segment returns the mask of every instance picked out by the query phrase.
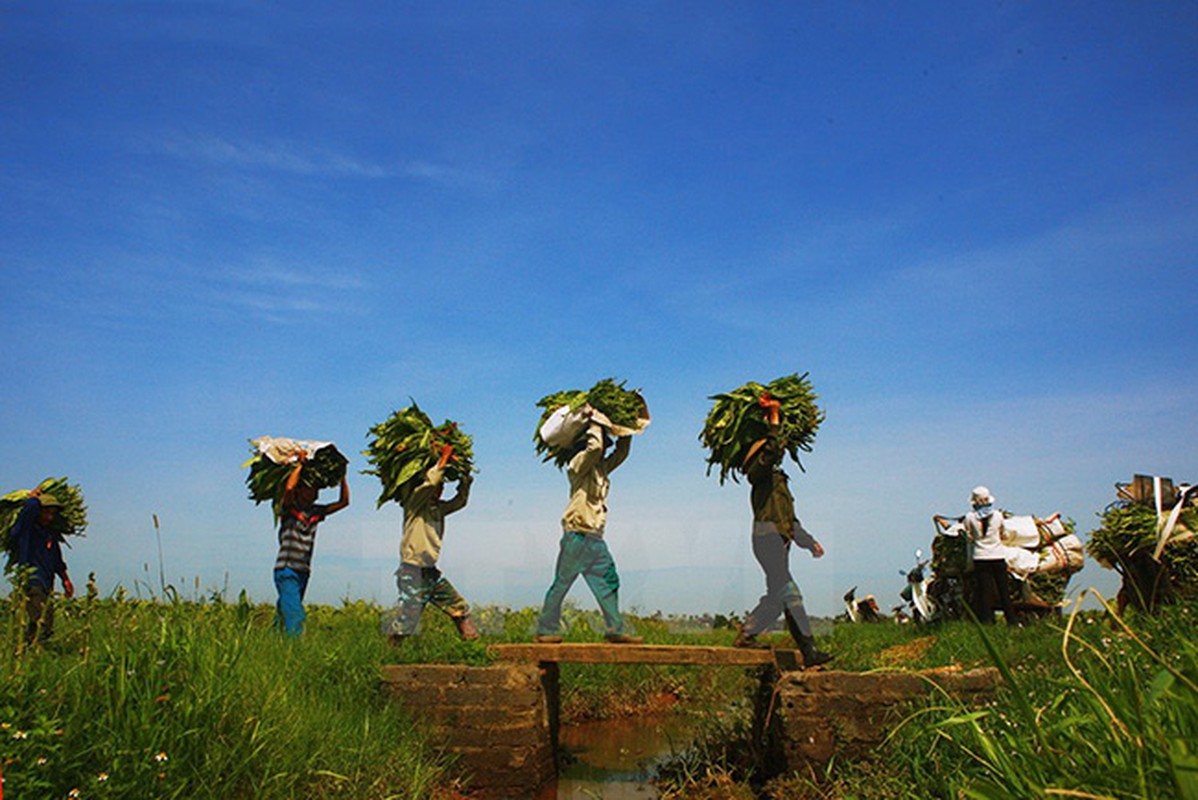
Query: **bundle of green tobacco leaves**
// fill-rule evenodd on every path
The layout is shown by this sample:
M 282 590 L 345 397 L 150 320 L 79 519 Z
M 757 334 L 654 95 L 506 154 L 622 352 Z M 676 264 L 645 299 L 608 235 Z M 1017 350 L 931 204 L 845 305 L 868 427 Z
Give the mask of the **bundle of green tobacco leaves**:
M 430 418 L 413 402 L 411 406 L 394 412 L 387 420 L 372 427 L 368 434 L 374 437 L 363 454 L 374 467 L 362 472 L 378 476 L 382 485 L 382 491 L 377 502 L 378 508 L 391 499 L 402 505 L 412 489 L 419 485 L 428 469 L 436 465 L 440 458 L 440 448 L 447 444 L 453 447 L 453 454 L 445 469 L 445 480 L 456 481 L 474 471 L 473 439 L 458 428 L 458 423 L 447 420 L 440 426 L 434 426 Z
M 707 474 L 718 465 L 721 485 L 730 474 L 734 481 L 752 444 L 766 437 L 768 430 L 765 411 L 761 404 L 762 397 L 775 400 L 780 404 L 780 444 L 802 470 L 799 451 L 809 452 L 817 431 L 824 418 L 824 413 L 816 404 L 817 397 L 806 373 L 781 377 L 767 384 L 750 382 L 730 392 L 711 396 L 714 403 L 699 438 L 709 452 Z
M 599 381 L 588 390 L 566 390 L 547 395 L 535 404 L 543 409 L 533 436 L 537 454 L 546 462 L 552 460 L 559 469 L 567 464 L 573 451 L 573 446 L 555 447 L 542 438 L 541 431 L 544 424 L 557 409 L 567 407 L 572 411 L 576 411 L 588 405 L 605 416 L 612 424 L 612 431 L 616 436 L 638 433 L 644 430 L 649 420 L 648 407 L 639 391 L 624 388 L 626 381 L 616 382 L 614 378 L 606 378 Z M 585 434 L 585 426 L 578 429 L 578 438 Z
M 1070 578 L 1072 574 L 1063 572 L 1050 573 L 1034 572 L 1027 577 L 1027 585 L 1030 592 L 1035 598 L 1045 603 L 1056 605 L 1063 601 Z
M 1134 559 L 1151 556 L 1158 543 L 1158 522 L 1155 508 L 1145 503 L 1120 502 L 1111 506 L 1100 515 L 1101 526 L 1090 533 L 1086 548 L 1088 553 L 1105 567 L 1114 569 L 1127 576 L 1127 567 Z M 1191 503 L 1181 511 L 1177 527 L 1161 553 L 1161 564 L 1166 568 L 1174 589 L 1184 596 L 1198 595 L 1198 538 L 1194 534 L 1198 529 L 1198 509 Z
M 299 459 L 299 454 L 303 452 L 306 459 L 301 469 L 299 485 L 322 489 L 339 485 L 346 473 L 348 459 L 331 443 L 268 437 L 261 437 L 249 441 L 254 455 L 241 466 L 250 468 L 245 482 L 249 489 L 249 497 L 257 504 L 270 501 L 276 520 L 281 512 L 281 504 L 285 485 Z
M 87 526 L 87 510 L 82 492 L 79 486 L 69 484 L 66 477 L 45 479 L 38 486 L 42 495 L 51 495 L 62 504 L 51 527 L 60 534 L 82 536 Z M 0 498 L 0 544 L 10 560 L 15 554 L 12 549 L 15 543 L 11 541 L 10 532 L 23 505 L 31 494 L 31 490 L 24 489 L 14 491 Z

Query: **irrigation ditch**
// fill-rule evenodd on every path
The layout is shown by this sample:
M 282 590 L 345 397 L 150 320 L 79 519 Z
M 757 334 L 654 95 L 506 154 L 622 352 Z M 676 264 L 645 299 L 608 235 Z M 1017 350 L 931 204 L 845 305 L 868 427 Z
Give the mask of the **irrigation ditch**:
M 459 778 L 481 798 L 545 797 L 545 787 L 553 785 L 570 744 L 562 735 L 559 664 L 564 662 L 682 664 L 705 668 L 751 669 L 755 679 L 751 749 L 763 774 L 821 766 L 833 758 L 862 757 L 881 742 L 897 719 L 896 710 L 935 691 L 968 703 L 984 702 L 999 684 L 996 669 L 850 672 L 819 669 L 805 671 L 793 651 L 746 651 L 723 647 L 570 645 L 497 645 L 494 649 L 498 661 L 488 666 L 425 664 L 388 665 L 382 668 L 383 687 L 418 720 L 429 727 L 434 739 L 453 756 Z M 605 726 L 606 750 L 631 759 L 610 759 L 599 779 L 645 784 L 651 777 L 642 765 L 654 756 L 647 730 L 662 723 L 651 717 L 623 725 Z M 679 739 L 686 731 L 681 727 L 664 733 Z

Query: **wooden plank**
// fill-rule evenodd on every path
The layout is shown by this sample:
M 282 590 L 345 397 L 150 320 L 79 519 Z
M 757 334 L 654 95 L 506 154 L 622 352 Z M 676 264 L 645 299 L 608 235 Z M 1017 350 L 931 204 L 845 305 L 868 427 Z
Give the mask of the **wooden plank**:
M 712 646 L 608 644 L 604 643 L 564 643 L 556 644 L 493 644 L 487 649 L 499 660 L 550 662 L 591 663 L 700 665 L 715 666 L 750 666 L 775 664 L 775 651 L 767 649 L 748 649 Z M 778 651 L 778 653 L 790 653 L 793 661 L 793 651 Z

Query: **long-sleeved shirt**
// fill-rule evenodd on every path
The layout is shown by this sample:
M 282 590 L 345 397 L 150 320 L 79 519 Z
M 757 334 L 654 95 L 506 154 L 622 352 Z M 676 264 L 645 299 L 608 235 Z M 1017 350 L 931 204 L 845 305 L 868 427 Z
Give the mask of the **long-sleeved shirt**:
M 455 496 L 447 501 L 440 500 L 439 495 L 444 482 L 444 468 L 434 467 L 426 472 L 424 480 L 408 494 L 403 503 L 404 513 L 404 525 L 400 553 L 401 563 L 422 567 L 434 567 L 439 559 L 444 531 L 444 516 L 464 508 L 469 498 L 469 481 L 461 482 Z
M 750 502 L 753 513 L 753 535 L 777 534 L 807 550 L 813 550 L 817 541 L 803 528 L 795 513 L 794 500 L 788 485 L 788 479 L 781 467 L 784 451 L 777 439 L 776 432 L 771 431 L 762 446 L 747 463 L 744 469 L 751 485 Z
M 31 583 L 41 586 L 49 590 L 53 588 L 55 576 L 67 577 L 67 570 L 62 554 L 59 533 L 39 523 L 38 519 L 41 509 L 41 502 L 32 496 L 26 500 L 13 525 L 10 534 L 15 546 L 15 566 L 33 569 L 29 579 Z
M 603 537 L 607 513 L 606 501 L 610 487 L 609 475 L 626 459 L 630 451 L 631 437 L 619 437 L 611 455 L 604 457 L 604 435 L 601 426 L 591 424 L 586 433 L 585 448 L 576 454 L 569 462 L 567 472 L 570 488 L 570 498 L 561 521 L 563 530 L 581 533 L 599 538 Z
M 969 511 L 966 516 L 964 523 L 966 530 L 973 545 L 973 560 L 995 560 L 1004 559 L 1008 548 L 1002 543 L 1003 519 L 1001 512 L 993 511 L 987 518 L 983 518 L 973 511 Z

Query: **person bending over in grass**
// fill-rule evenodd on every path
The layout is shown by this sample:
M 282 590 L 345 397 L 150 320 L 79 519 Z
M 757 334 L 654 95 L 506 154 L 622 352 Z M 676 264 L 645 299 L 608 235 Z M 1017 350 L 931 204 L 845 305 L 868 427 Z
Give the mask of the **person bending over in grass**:
M 469 605 L 437 567 L 444 535 L 445 517 L 467 505 L 472 478 L 467 471 L 461 476 L 455 496 L 447 501 L 441 500 L 446 466 L 453 455 L 453 446 L 446 444 L 441 447 L 439 461 L 425 473 L 424 479 L 403 498 L 404 524 L 400 550 L 401 562 L 395 574 L 399 593 L 397 610 L 384 624 L 384 632 L 391 644 L 400 644 L 406 636 L 416 635 L 424 608 L 431 603 L 448 615 L 454 622 L 461 637 L 466 640 L 478 640 L 479 634 L 471 619 Z
M 309 580 L 317 526 L 325 518 L 350 505 L 347 479 L 342 477 L 339 500 L 331 504 L 317 505 L 318 489 L 300 484 L 299 478 L 307 456 L 301 451 L 299 458 L 284 487 L 278 535 L 279 549 L 274 569 L 274 580 L 278 595 L 275 624 L 290 638 L 302 634 L 306 617 L 303 602 Z
M 609 474 L 624 461 L 630 452 L 631 435 L 619 436 L 609 457 L 604 455 L 611 440 L 608 434 L 611 424 L 603 414 L 587 407 L 590 422 L 568 465 L 567 474 L 570 487 L 570 499 L 562 519 L 563 532 L 553 581 L 547 592 L 538 622 L 536 641 L 546 643 L 561 642 L 560 627 L 562 605 L 570 588 L 579 575 L 583 576 L 601 608 L 607 629 L 605 637 L 608 642 L 623 644 L 641 643 L 642 638 L 627 634 L 618 601 L 619 580 L 615 564 L 604 538 L 607 509 L 606 502 L 610 486 Z
M 16 569 L 18 583 L 24 594 L 27 622 L 24 639 L 26 645 L 47 640 L 53 632 L 54 613 L 51 598 L 56 576 L 61 578 L 65 597 L 70 598 L 74 595 L 74 587 L 69 578 L 61 547 L 62 537 L 52 526 L 62 504 L 57 498 L 36 488 L 25 501 L 10 531 L 14 547 L 13 565 Z
M 833 656 L 816 648 L 800 589 L 790 573 L 788 562 L 789 549 L 792 542 L 819 558 L 825 554 L 821 544 L 805 530 L 795 514 L 794 501 L 788 485 L 788 478 L 780 466 L 785 452 L 778 439 L 780 428 L 780 404 L 765 394 L 760 400 L 769 428 L 767 437 L 754 443 L 749 449 L 741 468 L 748 477 L 751 487 L 750 501 L 753 512 L 752 549 L 766 577 L 766 593 L 746 618 L 734 643 L 738 647 L 758 647 L 756 637 L 785 613 L 788 628 L 803 655 L 806 666 L 814 666 L 831 660 Z

